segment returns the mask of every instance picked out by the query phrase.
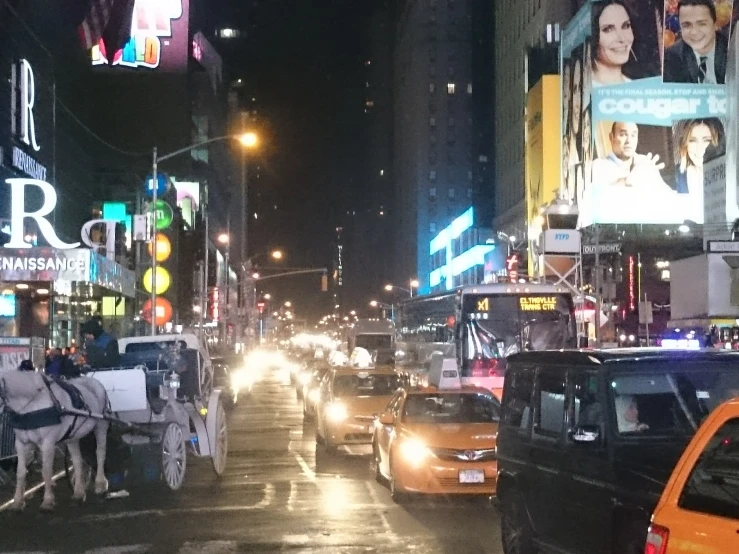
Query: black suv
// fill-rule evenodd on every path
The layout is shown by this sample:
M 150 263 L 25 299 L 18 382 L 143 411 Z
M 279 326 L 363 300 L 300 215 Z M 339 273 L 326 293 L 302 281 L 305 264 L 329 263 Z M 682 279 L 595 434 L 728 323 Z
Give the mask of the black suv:
M 570 553 L 642 554 L 651 514 L 680 455 L 704 418 L 725 399 L 739 395 L 739 353 L 724 351 L 672 351 L 656 349 L 619 349 L 602 351 L 547 351 L 525 352 L 509 356 L 502 402 L 502 414 L 497 442 L 499 478 L 497 492 L 501 518 L 502 543 L 505 554 L 530 554 L 544 549 Z

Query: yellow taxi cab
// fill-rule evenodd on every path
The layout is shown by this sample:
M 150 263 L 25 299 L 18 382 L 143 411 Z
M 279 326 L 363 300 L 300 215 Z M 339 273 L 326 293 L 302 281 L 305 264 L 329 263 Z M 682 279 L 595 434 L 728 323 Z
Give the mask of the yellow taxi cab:
M 685 552 L 711 554 L 739 553 L 739 398 L 724 403 L 714 410 L 701 426 L 684 452 L 673 472 L 652 517 L 645 548 L 645 554 L 672 554 Z
M 429 386 L 419 388 L 399 390 L 376 421 L 373 442 L 374 466 L 377 480 L 388 482 L 393 500 L 401 503 L 410 493 L 494 495 L 496 490 L 497 474 L 496 441 L 501 404 L 489 389 L 462 385 L 455 360 L 429 369 Z
M 335 452 L 339 446 L 360 445 L 371 445 L 373 435 L 374 417 L 382 411 L 401 384 L 400 377 L 392 367 L 372 367 L 370 360 L 361 360 L 353 353 L 349 366 L 336 367 L 329 370 L 321 384 L 319 397 L 315 405 L 316 429 L 316 443 L 324 445 L 325 450 L 330 453 Z

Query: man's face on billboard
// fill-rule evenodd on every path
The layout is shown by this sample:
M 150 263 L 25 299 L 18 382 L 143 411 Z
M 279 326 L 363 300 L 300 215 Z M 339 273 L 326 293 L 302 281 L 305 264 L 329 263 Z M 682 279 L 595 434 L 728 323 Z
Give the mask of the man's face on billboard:
M 625 122 L 618 122 L 614 124 L 610 137 L 613 153 L 618 158 L 624 161 L 628 160 L 634 157 L 638 143 L 638 128 L 635 123 Z
M 699 55 L 706 55 L 714 49 L 717 27 L 715 22 L 712 17 L 710 9 L 705 6 L 682 6 L 678 13 L 682 39 Z

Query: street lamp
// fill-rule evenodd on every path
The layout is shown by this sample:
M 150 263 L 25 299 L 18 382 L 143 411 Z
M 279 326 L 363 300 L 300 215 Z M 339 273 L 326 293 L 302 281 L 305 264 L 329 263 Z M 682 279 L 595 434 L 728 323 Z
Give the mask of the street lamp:
M 267 294 L 264 294 L 263 297 L 265 300 L 271 300 L 272 297 L 271 296 L 268 292 Z
M 236 139 L 246 148 L 255 147 L 258 141 L 256 134 L 252 132 L 246 132 L 240 135 L 227 135 L 216 137 L 190 145 L 167 154 L 160 156 L 155 145 L 152 150 L 152 178 L 151 182 L 152 196 L 151 208 L 152 220 L 154 227 L 151 240 L 152 252 L 157 253 L 156 220 L 156 210 L 158 186 L 158 166 L 161 162 L 202 147 L 211 143 Z M 152 269 L 151 296 L 152 313 L 151 318 L 151 336 L 156 335 L 157 331 L 156 319 L 154 311 L 157 304 L 156 283 L 156 256 L 152 256 L 151 271 Z M 201 291 L 201 296 L 204 300 L 207 289 L 207 262 L 204 266 L 204 285 Z M 200 325 L 201 333 L 203 328 L 203 310 L 201 310 Z M 206 224 L 206 241 L 207 239 L 207 222 Z M 206 249 L 206 262 L 207 260 L 207 247 Z M 244 241 L 246 236 L 244 232 Z
M 284 256 L 283 252 L 280 250 L 273 250 L 270 255 L 273 259 L 278 260 L 282 260 Z
M 416 289 L 420 286 L 420 282 L 416 279 L 411 279 L 409 282 L 409 288 L 405 288 L 390 284 L 385 285 L 384 289 L 389 292 L 391 292 L 394 290 L 399 290 L 408 294 L 412 297 L 414 294 L 414 289 Z
M 218 235 L 217 239 L 219 243 L 224 245 L 228 245 L 230 241 L 230 238 L 228 233 L 222 233 Z
M 286 301 L 284 304 L 285 307 L 288 308 L 292 307 L 292 303 L 290 301 Z

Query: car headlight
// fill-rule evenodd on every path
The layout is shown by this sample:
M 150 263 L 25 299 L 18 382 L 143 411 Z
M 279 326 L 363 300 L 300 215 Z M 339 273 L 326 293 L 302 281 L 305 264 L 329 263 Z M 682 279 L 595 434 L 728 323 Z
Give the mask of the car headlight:
M 326 415 L 329 420 L 336 423 L 340 422 L 344 420 L 348 417 L 347 411 L 344 405 L 335 403 L 329 404 L 326 408 Z
M 425 459 L 431 455 L 431 453 L 427 446 L 421 441 L 417 439 L 409 439 L 403 441 L 400 446 L 400 454 L 404 460 L 414 466 L 420 465 Z
M 231 383 L 232 387 L 238 390 L 251 387 L 253 384 L 253 378 L 251 374 L 245 370 L 241 370 L 235 372 L 231 374 Z

